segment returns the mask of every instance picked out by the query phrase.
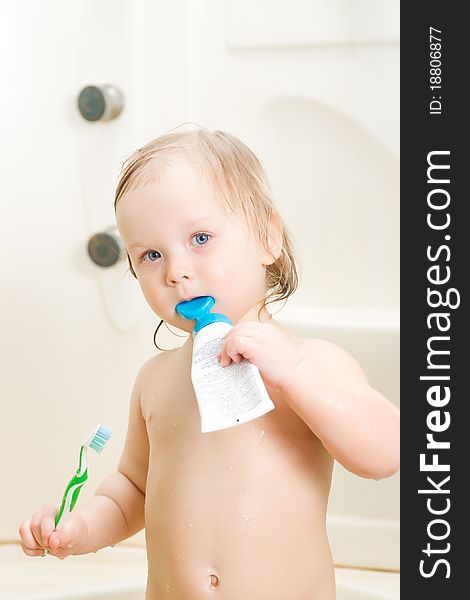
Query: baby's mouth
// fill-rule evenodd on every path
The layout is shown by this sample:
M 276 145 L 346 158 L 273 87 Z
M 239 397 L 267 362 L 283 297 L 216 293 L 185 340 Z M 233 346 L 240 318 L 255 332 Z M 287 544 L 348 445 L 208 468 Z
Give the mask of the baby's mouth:
M 189 306 L 187 307 L 192 306 L 189 302 L 194 301 L 200 298 L 203 299 L 203 298 L 207 298 L 207 296 L 201 295 L 197 295 L 195 296 L 187 296 L 183 298 L 176 304 L 175 308 L 175 312 L 180 316 L 182 316 L 180 312 L 176 309 L 180 306 L 184 306 L 182 307 Z
M 201 310 L 209 312 L 215 303 L 215 300 L 213 296 L 203 295 L 197 296 L 188 296 L 176 304 L 175 311 L 181 316 L 189 320 L 197 319 L 197 316 Z
M 178 302 L 178 304 L 182 302 L 189 302 L 189 301 L 202 296 L 186 296 L 188 297 L 181 298 Z

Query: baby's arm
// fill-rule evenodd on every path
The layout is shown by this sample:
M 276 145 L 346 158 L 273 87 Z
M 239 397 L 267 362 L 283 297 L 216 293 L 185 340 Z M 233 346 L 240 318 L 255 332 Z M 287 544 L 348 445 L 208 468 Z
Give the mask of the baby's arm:
M 370 386 L 364 373 L 356 361 L 345 351 L 333 344 L 321 340 L 303 339 L 298 341 L 301 359 L 294 371 L 285 376 L 280 388 L 289 404 L 322 442 L 328 452 L 348 470 L 363 477 L 379 479 L 393 475 L 399 469 L 399 411 L 389 400 Z
M 30 556 L 41 556 L 45 547 L 52 555 L 62 558 L 74 554 L 86 554 L 117 543 L 133 535 L 144 527 L 144 513 L 145 491 L 148 461 L 148 441 L 146 428 L 141 409 L 141 381 L 145 372 L 143 367 L 137 378 L 131 398 L 127 436 L 123 452 L 117 471 L 106 478 L 99 486 L 94 496 L 87 502 L 73 511 L 69 520 L 54 531 L 54 518 L 59 508 L 51 506 L 41 510 L 21 525 L 19 530 L 23 551 Z
M 141 530 L 144 526 L 144 510 L 149 448 L 146 427 L 141 408 L 141 399 L 140 384 L 146 371 L 144 366 L 137 378 L 131 398 L 127 436 L 117 472 L 112 474 L 100 484 L 94 497 L 78 511 L 87 523 L 88 535 L 87 543 L 76 554 L 83 554 L 95 551 L 106 546 L 113 546 Z

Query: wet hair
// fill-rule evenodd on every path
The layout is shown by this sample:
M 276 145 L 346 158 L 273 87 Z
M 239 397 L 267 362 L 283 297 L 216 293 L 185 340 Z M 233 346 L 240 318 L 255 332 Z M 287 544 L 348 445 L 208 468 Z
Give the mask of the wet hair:
M 190 129 L 177 128 L 155 139 L 136 151 L 124 162 L 116 189 L 114 206 L 115 210 L 120 200 L 128 193 L 148 183 L 158 177 L 158 169 L 172 156 L 188 158 L 203 168 L 208 167 L 209 175 L 224 201 L 224 207 L 239 215 L 243 214 L 247 223 L 262 246 L 272 257 L 275 262 L 265 266 L 266 293 L 258 314 L 270 303 L 288 299 L 298 287 L 299 279 L 291 236 L 284 222 L 274 206 L 269 183 L 261 163 L 252 151 L 235 136 L 223 131 L 213 131 L 197 126 Z M 283 238 L 279 257 L 273 256 L 269 244 L 268 225 L 272 216 Z M 130 259 L 128 254 L 129 268 L 132 274 L 137 277 Z

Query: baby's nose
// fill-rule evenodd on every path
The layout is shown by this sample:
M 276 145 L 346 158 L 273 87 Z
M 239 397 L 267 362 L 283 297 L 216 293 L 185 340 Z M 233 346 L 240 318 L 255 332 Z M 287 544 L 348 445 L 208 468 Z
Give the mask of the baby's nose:
M 181 281 L 191 279 L 191 275 L 189 269 L 174 267 L 169 267 L 167 274 L 167 285 L 175 285 L 181 282 Z
M 175 285 L 185 280 L 192 279 L 193 277 L 193 264 L 190 256 L 189 256 L 184 252 L 174 252 L 171 256 L 167 255 L 165 258 L 164 263 L 166 266 L 166 279 L 168 285 Z
M 183 275 L 179 276 L 169 275 L 167 282 L 170 285 L 175 285 L 179 283 L 184 280 L 188 280 L 190 278 L 186 275 Z

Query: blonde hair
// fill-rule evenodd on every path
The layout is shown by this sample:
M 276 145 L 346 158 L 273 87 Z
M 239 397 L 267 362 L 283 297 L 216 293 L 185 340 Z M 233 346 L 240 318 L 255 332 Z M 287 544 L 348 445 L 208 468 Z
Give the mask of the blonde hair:
M 182 153 L 195 162 L 195 158 L 200 158 L 209 167 L 213 182 L 221 193 L 227 205 L 236 213 L 242 212 L 247 223 L 253 230 L 263 248 L 275 259 L 273 263 L 265 266 L 266 272 L 266 294 L 258 315 L 270 303 L 287 299 L 296 291 L 299 281 L 295 257 L 293 252 L 291 235 L 273 204 L 269 183 L 261 163 L 250 149 L 236 137 L 223 131 L 210 131 L 199 126 L 196 130 L 178 131 L 174 130 L 155 139 L 136 151 L 124 162 L 116 190 L 114 206 L 116 211 L 117 204 L 126 194 L 155 177 L 157 160 L 174 153 Z M 273 255 L 269 244 L 268 225 L 272 215 L 276 218 L 282 238 L 281 252 L 277 260 Z M 131 273 L 136 277 L 129 255 L 127 256 Z

